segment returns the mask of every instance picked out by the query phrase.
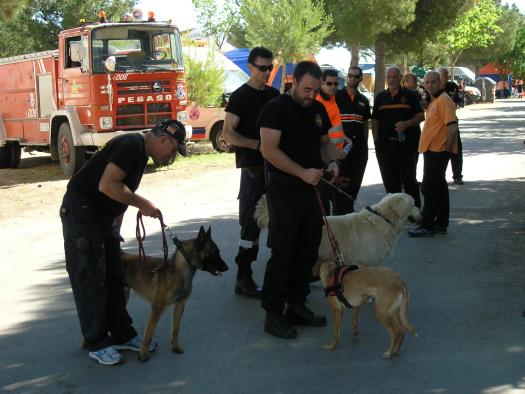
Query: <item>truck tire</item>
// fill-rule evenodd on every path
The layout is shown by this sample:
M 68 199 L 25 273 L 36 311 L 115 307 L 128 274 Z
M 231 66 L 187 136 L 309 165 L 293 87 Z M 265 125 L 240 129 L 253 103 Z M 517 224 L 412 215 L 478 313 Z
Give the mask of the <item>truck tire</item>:
M 21 158 L 21 151 L 22 149 L 18 142 L 12 142 L 11 144 L 7 145 L 10 149 L 9 150 L 10 155 L 9 162 L 9 168 L 18 168 Z
M 77 172 L 81 168 L 85 161 L 85 148 L 76 146 L 75 147 L 70 127 L 68 123 L 65 122 L 61 124 L 58 132 L 57 147 L 60 165 L 63 171 L 66 175 L 70 176 Z
M 9 167 L 10 157 L 10 148 L 9 144 L 4 145 L 6 146 L 0 147 L 0 169 L 4 169 Z
M 212 143 L 213 148 L 217 151 L 222 153 L 223 152 L 227 152 L 230 150 L 230 146 L 225 139 L 223 133 L 223 128 L 224 122 L 221 121 L 215 124 L 212 128 L 210 132 L 210 139 Z

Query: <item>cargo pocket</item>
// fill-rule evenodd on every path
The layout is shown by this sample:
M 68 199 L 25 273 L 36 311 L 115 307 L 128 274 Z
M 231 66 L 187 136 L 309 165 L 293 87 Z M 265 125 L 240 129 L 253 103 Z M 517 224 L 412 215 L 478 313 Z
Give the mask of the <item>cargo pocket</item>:
M 106 274 L 104 237 L 82 236 L 76 239 L 76 247 L 78 251 L 79 265 L 84 266 L 89 277 L 94 281 L 101 286 L 104 286 Z

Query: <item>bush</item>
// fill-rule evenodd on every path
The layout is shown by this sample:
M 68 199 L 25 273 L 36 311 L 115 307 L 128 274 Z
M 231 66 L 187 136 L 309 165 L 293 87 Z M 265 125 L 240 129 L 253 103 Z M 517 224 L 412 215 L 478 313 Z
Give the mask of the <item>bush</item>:
M 223 86 L 226 76 L 223 69 L 216 65 L 213 51 L 209 50 L 205 60 L 201 60 L 192 55 L 191 49 L 185 59 L 187 85 L 188 97 L 192 104 L 198 106 L 219 106 L 222 100 Z

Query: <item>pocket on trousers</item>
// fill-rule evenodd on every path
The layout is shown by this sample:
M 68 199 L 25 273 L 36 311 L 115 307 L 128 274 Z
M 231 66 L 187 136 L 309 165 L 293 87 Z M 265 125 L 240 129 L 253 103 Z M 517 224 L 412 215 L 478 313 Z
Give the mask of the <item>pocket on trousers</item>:
M 80 237 L 75 240 L 77 251 L 78 251 L 79 265 L 84 266 L 89 276 L 100 285 L 103 286 L 105 282 L 106 271 L 105 260 L 105 248 L 103 239 L 87 237 Z

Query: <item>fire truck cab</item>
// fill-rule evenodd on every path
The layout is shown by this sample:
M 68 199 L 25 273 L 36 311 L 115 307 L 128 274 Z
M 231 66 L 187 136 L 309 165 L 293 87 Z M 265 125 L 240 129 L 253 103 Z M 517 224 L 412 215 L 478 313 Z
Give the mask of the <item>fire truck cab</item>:
M 140 21 L 119 23 L 91 23 L 59 33 L 59 50 L 23 55 L 0 59 L 0 168 L 17 167 L 20 160 L 21 148 L 50 152 L 53 159 L 59 161 L 65 173 L 71 175 L 80 168 L 88 155 L 117 135 L 128 132 L 142 132 L 152 127 L 159 121 L 166 118 L 176 119 L 186 124 L 187 116 L 186 111 L 187 97 L 180 38 L 177 28 L 169 23 Z M 186 126 L 187 138 L 191 138 L 191 126 Z

